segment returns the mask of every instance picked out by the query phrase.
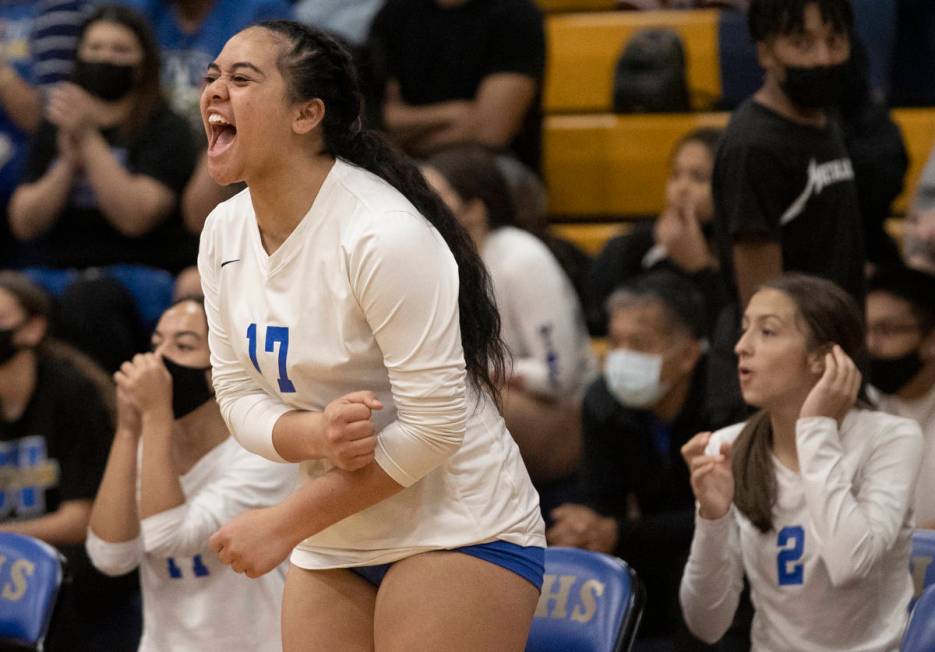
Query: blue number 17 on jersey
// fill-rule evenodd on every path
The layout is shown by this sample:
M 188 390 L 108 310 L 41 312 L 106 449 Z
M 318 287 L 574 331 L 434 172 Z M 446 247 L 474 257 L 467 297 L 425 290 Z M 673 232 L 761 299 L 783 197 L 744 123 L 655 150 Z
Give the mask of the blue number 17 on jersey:
M 289 328 L 282 326 L 267 326 L 264 349 L 266 353 L 272 353 L 277 343 L 279 344 L 278 359 L 279 376 L 277 380 L 280 392 L 285 393 L 292 393 L 296 391 L 293 382 L 288 378 L 287 367 L 287 361 L 289 342 Z M 246 335 L 248 340 L 248 352 L 252 363 L 258 372 L 262 373 L 257 356 L 257 323 L 251 323 L 248 327 Z

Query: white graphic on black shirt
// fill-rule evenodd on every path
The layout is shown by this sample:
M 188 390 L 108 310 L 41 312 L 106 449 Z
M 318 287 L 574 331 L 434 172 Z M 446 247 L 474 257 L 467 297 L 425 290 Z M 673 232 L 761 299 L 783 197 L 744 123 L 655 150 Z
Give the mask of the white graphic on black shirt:
M 854 179 L 854 172 L 850 159 L 842 158 L 819 164 L 813 159 L 809 162 L 808 171 L 808 179 L 805 189 L 780 218 L 780 225 L 785 225 L 799 216 L 810 198 L 814 195 L 818 195 L 827 187 L 837 183 Z

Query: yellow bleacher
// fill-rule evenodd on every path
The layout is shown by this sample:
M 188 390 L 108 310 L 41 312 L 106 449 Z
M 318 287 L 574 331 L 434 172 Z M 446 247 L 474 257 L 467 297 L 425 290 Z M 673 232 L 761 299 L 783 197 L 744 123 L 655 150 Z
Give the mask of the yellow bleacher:
M 550 116 L 545 119 L 543 170 L 549 192 L 550 213 L 567 219 L 618 218 L 637 215 L 655 215 L 661 208 L 670 150 L 680 136 L 690 129 L 703 126 L 724 126 L 728 116 L 724 113 L 700 113 L 696 114 L 653 114 L 618 116 L 610 114 L 567 116 Z
M 550 225 L 550 230 L 553 235 L 572 242 L 588 254 L 594 256 L 600 252 L 607 240 L 626 233 L 632 229 L 632 223 L 618 222 L 611 223 L 562 223 Z
M 616 9 L 617 4 L 616 0 L 537 0 L 536 4 L 544 12 L 548 13 L 571 12 L 604 11 Z
M 565 220 L 617 219 L 632 216 L 656 215 L 661 209 L 669 154 L 677 139 L 689 130 L 704 126 L 724 126 L 729 118 L 727 113 L 624 115 L 603 114 L 547 117 L 545 122 L 543 170 L 549 190 L 550 213 Z M 894 206 L 894 212 L 903 213 L 935 139 L 935 109 L 895 109 L 892 114 L 903 133 L 910 156 L 910 166 L 906 179 L 906 189 Z
M 687 63 L 687 78 L 692 100 L 692 108 L 696 110 L 709 109 L 720 95 L 721 85 L 718 57 L 718 10 L 683 10 L 640 12 L 605 12 L 550 15 L 546 19 L 548 62 L 544 87 L 544 109 L 548 114 L 561 113 L 605 112 L 611 110 L 614 66 L 623 46 L 636 31 L 650 27 L 668 27 L 679 33 L 685 46 Z
M 894 204 L 894 212 L 902 214 L 909 209 L 908 202 L 912 195 L 935 141 L 935 108 L 918 108 L 916 109 L 894 109 L 892 113 L 894 120 L 900 127 L 909 156 L 910 164 L 905 181 L 905 190 Z

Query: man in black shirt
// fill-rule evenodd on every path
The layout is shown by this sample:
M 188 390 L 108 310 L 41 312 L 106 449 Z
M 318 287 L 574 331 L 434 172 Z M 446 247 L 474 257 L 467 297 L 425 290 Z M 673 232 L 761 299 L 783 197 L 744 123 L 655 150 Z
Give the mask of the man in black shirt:
M 423 157 L 453 144 L 477 143 L 497 149 L 511 149 L 515 156 L 533 170 L 538 170 L 541 146 L 540 92 L 545 62 L 545 43 L 542 16 L 531 0 L 390 0 L 373 21 L 369 45 L 381 91 L 382 115 L 387 131 L 410 154 Z
M 649 599 L 640 635 L 645 638 L 675 638 L 679 650 L 705 649 L 691 638 L 683 624 L 678 601 L 679 582 L 693 535 L 695 502 L 689 482 L 689 471 L 680 453 L 681 446 L 700 431 L 712 430 L 721 424 L 713 423 L 707 411 L 706 364 L 702 349 L 706 323 L 703 297 L 691 281 L 670 270 L 655 270 L 630 281 L 612 294 L 608 301 L 610 347 L 602 376 L 589 387 L 582 406 L 583 448 L 578 470 L 583 505 L 565 504 L 553 511 L 554 525 L 546 532 L 550 544 L 579 547 L 618 555 L 634 567 L 645 584 Z
M 849 0 L 752 0 L 748 16 L 751 34 L 757 45 L 758 59 L 766 74 L 763 86 L 734 112 L 716 160 L 713 183 L 716 211 L 716 231 L 721 264 L 743 307 L 758 286 L 785 271 L 797 271 L 822 276 L 838 283 L 861 303 L 864 297 L 863 268 L 865 257 L 854 170 L 838 126 L 832 121 L 827 109 L 839 103 L 846 79 L 853 17 Z

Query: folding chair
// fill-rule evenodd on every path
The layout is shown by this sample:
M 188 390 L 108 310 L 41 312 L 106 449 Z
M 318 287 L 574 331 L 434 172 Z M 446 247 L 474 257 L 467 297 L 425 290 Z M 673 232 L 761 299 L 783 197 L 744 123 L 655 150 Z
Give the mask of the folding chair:
M 909 622 L 903 637 L 900 648 L 900 652 L 930 652 L 935 649 L 935 586 L 929 586 L 917 601 L 911 613 Z
M 41 652 L 49 627 L 63 577 L 64 558 L 51 546 L 35 538 L 13 533 L 0 533 L 0 644 L 19 646 Z
M 910 604 L 910 609 L 926 588 L 935 583 L 935 544 L 935 530 L 917 529 L 912 536 L 912 545 L 910 567 L 914 587 L 913 600 Z
M 542 591 L 525 652 L 627 652 L 633 643 L 645 603 L 645 593 L 637 575 L 623 560 L 609 555 L 571 548 L 558 548 L 545 549 L 545 575 Z

